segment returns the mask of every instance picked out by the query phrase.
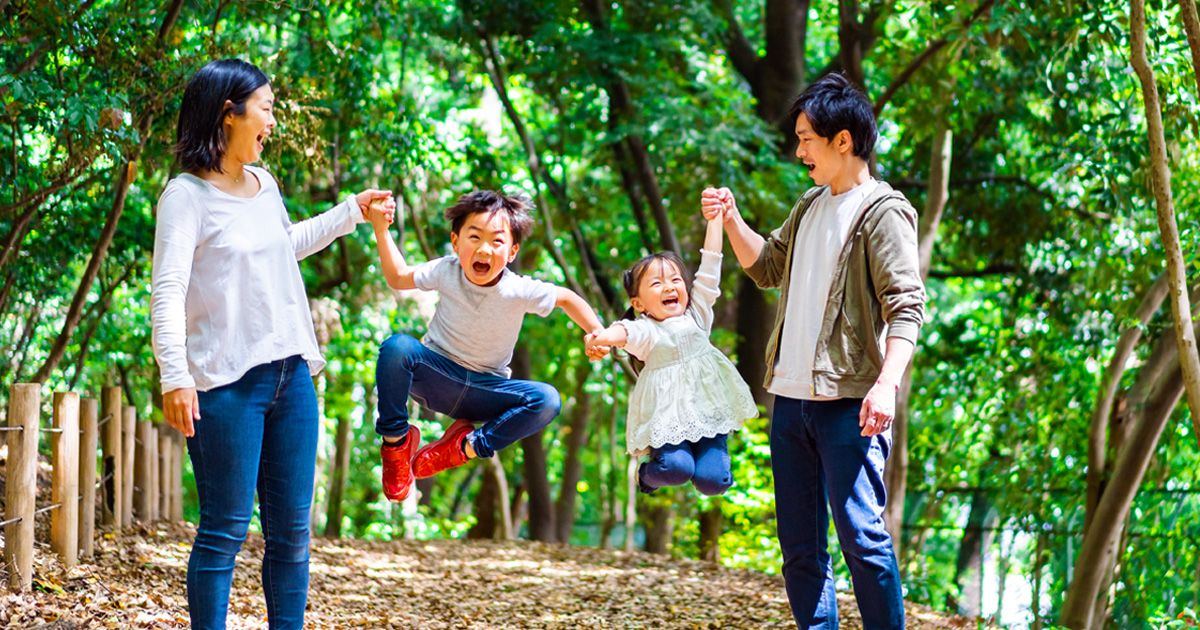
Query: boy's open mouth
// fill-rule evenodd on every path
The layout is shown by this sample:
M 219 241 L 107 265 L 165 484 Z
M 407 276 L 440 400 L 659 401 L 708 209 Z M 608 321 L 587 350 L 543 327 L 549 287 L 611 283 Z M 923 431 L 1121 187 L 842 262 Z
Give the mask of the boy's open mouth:
M 478 274 L 485 274 L 489 272 L 492 266 L 488 263 L 482 262 L 473 262 L 472 267 L 473 271 Z

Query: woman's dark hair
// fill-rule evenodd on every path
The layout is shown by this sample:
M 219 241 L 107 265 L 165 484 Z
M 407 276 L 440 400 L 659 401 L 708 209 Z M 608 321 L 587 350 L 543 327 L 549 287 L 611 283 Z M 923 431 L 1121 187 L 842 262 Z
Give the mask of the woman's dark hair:
M 822 138 L 829 140 L 842 130 L 848 130 L 853 142 L 855 155 L 865 161 L 870 159 L 877 139 L 877 128 L 872 104 L 863 92 L 840 73 L 831 73 L 811 85 L 799 95 L 789 110 L 788 116 L 794 128 L 800 114 L 805 114 L 810 122 L 815 133 Z
M 507 194 L 489 190 L 481 190 L 462 195 L 453 206 L 446 209 L 444 216 L 451 224 L 452 233 L 459 233 L 466 219 L 472 214 L 487 213 L 489 218 L 497 213 L 504 213 L 508 221 L 514 244 L 520 244 L 532 230 L 534 221 L 530 214 L 533 205 L 529 195 L 522 193 Z
M 693 278 L 691 272 L 684 264 L 679 255 L 672 251 L 663 251 L 648 255 L 639 260 L 629 269 L 623 273 L 623 285 L 627 295 L 631 299 L 638 296 L 638 290 L 641 281 L 649 269 L 656 263 L 671 263 L 678 269 L 683 277 L 685 286 L 690 302 Z M 631 305 L 622 315 L 622 319 L 633 320 L 638 316 Z
M 184 93 L 178 120 L 174 153 L 184 171 L 209 171 L 221 172 L 221 160 L 228 145 L 223 124 L 226 114 L 244 114 L 247 98 L 260 87 L 269 83 L 268 77 L 254 65 L 238 59 L 223 59 L 208 63 L 189 80 Z M 232 109 L 226 109 L 225 101 L 233 102 Z

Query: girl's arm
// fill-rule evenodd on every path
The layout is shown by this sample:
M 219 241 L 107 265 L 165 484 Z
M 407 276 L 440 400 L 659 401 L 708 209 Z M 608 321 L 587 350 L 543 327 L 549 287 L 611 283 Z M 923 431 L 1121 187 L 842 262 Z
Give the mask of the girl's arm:
M 380 260 L 381 267 L 389 287 L 395 290 L 404 290 L 416 288 L 414 273 L 416 268 L 407 264 L 403 255 L 391 237 L 388 228 L 389 222 L 385 214 L 377 212 L 371 212 L 371 219 Z
M 707 226 L 703 249 L 715 253 L 721 253 L 723 248 L 723 235 L 724 237 L 723 223 L 720 217 L 717 217 L 707 220 Z

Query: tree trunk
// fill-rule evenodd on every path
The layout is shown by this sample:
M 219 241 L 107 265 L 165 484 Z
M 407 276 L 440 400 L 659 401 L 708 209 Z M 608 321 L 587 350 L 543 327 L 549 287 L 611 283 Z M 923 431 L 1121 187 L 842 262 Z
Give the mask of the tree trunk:
M 512 540 L 514 536 L 512 515 L 508 499 L 509 493 L 508 483 L 504 465 L 499 453 L 487 459 L 490 475 L 496 480 L 496 495 L 495 504 L 500 510 L 498 527 L 495 533 L 496 537 L 502 540 Z
M 699 535 L 699 547 L 700 559 L 711 562 L 719 563 L 721 557 L 719 540 L 723 530 L 722 499 L 716 498 L 711 501 L 709 509 L 700 512 Z
M 560 488 L 555 507 L 555 541 L 566 544 L 570 542 L 575 520 L 575 507 L 578 494 L 578 485 L 583 473 L 582 452 L 588 440 L 587 427 L 592 412 L 591 397 L 584 387 L 592 366 L 585 362 L 579 364 L 576 370 L 576 380 L 575 403 L 570 415 L 571 421 L 566 430 L 566 447 Z
M 1098 598 L 1106 596 L 1102 591 L 1111 580 L 1110 569 L 1115 566 L 1124 524 L 1128 518 L 1133 500 L 1148 468 L 1161 434 L 1183 392 L 1183 375 L 1179 363 L 1178 347 L 1169 336 L 1164 336 L 1159 342 L 1131 391 L 1147 392 L 1127 406 L 1133 417 L 1129 434 L 1117 457 L 1110 481 L 1100 497 L 1085 534 L 1062 609 L 1060 624 L 1072 628 L 1098 628 L 1104 622 L 1091 617 L 1095 612 Z M 1165 371 L 1160 365 L 1170 366 Z
M 1200 17 L 1197 12 L 1196 0 L 1179 0 L 1181 17 L 1185 28 L 1186 38 L 1189 46 L 1198 93 L 1200 95 Z
M 972 495 L 972 506 L 960 546 L 956 564 L 955 582 L 958 587 L 960 595 L 957 600 L 948 602 L 950 608 L 967 617 L 978 617 L 982 615 L 982 600 L 983 590 L 980 582 L 985 559 L 984 552 L 992 545 L 993 533 L 997 520 L 997 514 L 983 488 L 977 488 Z
M 912 362 L 906 368 L 897 394 L 896 413 L 892 428 L 892 448 L 885 471 L 885 481 L 887 488 L 887 502 L 884 512 L 884 520 L 891 536 L 897 557 L 901 556 L 902 551 L 901 545 L 907 487 L 907 474 L 909 466 L 908 445 L 908 423 L 910 416 L 909 406 L 912 383 Z M 931 265 L 932 255 L 940 224 L 948 199 L 948 190 L 951 165 L 953 131 L 949 128 L 948 111 L 942 110 L 934 134 L 931 151 L 930 176 L 928 183 L 926 208 L 920 217 L 918 243 L 919 265 L 923 283 L 927 279 Z
M 766 406 L 770 404 L 771 398 L 763 385 L 766 373 L 765 354 L 775 309 L 766 302 L 765 296 L 751 279 L 743 274 L 738 283 L 737 308 L 737 366 L 739 373 L 749 386 L 757 404 Z
M 533 540 L 549 542 L 555 540 L 555 516 L 548 477 L 546 449 L 543 440 L 544 430 L 522 439 L 524 485 L 528 495 L 529 536 Z M 529 380 L 532 375 L 529 352 L 524 343 L 518 343 L 514 350 L 513 358 L 511 363 L 512 377 L 516 379 Z
M 1132 63 L 1141 83 L 1149 137 L 1152 188 L 1156 199 L 1157 219 L 1167 257 L 1167 269 L 1176 342 L 1179 346 L 1183 381 L 1196 440 L 1200 445 L 1200 354 L 1197 350 L 1195 334 L 1189 316 L 1190 308 L 1187 290 L 1186 264 L 1183 258 L 1173 202 L 1167 152 L 1157 86 L 1153 71 L 1149 64 L 1146 49 L 1145 0 L 1133 0 L 1131 12 L 1131 51 Z
M 1140 342 L 1144 328 L 1161 306 L 1168 292 L 1167 276 L 1165 272 L 1151 285 L 1134 314 L 1137 323 L 1129 325 L 1120 334 L 1112 357 L 1105 371 L 1089 429 L 1087 479 L 1087 492 L 1084 531 L 1088 529 L 1097 503 L 1103 491 L 1103 484 L 1106 477 L 1107 457 L 1106 434 L 1116 402 L 1117 393 L 1129 359 Z
M 475 524 L 467 531 L 466 538 L 471 539 L 493 539 L 499 529 L 499 523 L 496 517 L 497 502 L 501 500 L 498 489 L 497 477 L 493 474 L 485 473 L 479 490 L 475 498 L 474 507 Z
M 351 442 L 350 438 L 351 430 L 351 420 L 348 414 L 343 413 L 338 419 L 336 432 L 334 465 L 330 479 L 324 537 L 334 539 L 341 537 L 341 524 L 343 513 L 343 498 L 350 460 Z
M 646 533 L 644 550 L 651 553 L 668 554 L 670 550 L 673 533 L 674 520 L 675 512 L 670 502 L 662 501 L 644 511 L 646 521 L 645 528 Z

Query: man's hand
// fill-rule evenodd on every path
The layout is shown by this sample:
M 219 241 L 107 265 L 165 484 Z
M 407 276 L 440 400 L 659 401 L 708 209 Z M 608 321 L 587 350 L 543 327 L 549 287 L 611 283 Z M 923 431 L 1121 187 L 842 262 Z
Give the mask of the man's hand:
M 864 399 L 860 412 L 860 427 L 862 427 L 862 436 L 868 437 L 880 434 L 889 429 L 895 417 L 896 398 L 898 386 L 888 381 L 878 380 L 871 388 Z
M 180 388 L 165 393 L 163 397 L 163 405 L 164 419 L 169 425 L 178 430 L 187 437 L 191 437 L 195 434 L 193 420 L 200 420 L 200 411 L 197 392 L 194 388 Z
M 703 190 L 701 198 L 701 206 L 703 215 L 705 219 L 710 221 L 719 218 L 723 220 L 726 208 L 724 198 L 720 190 L 715 188 L 710 187 Z

